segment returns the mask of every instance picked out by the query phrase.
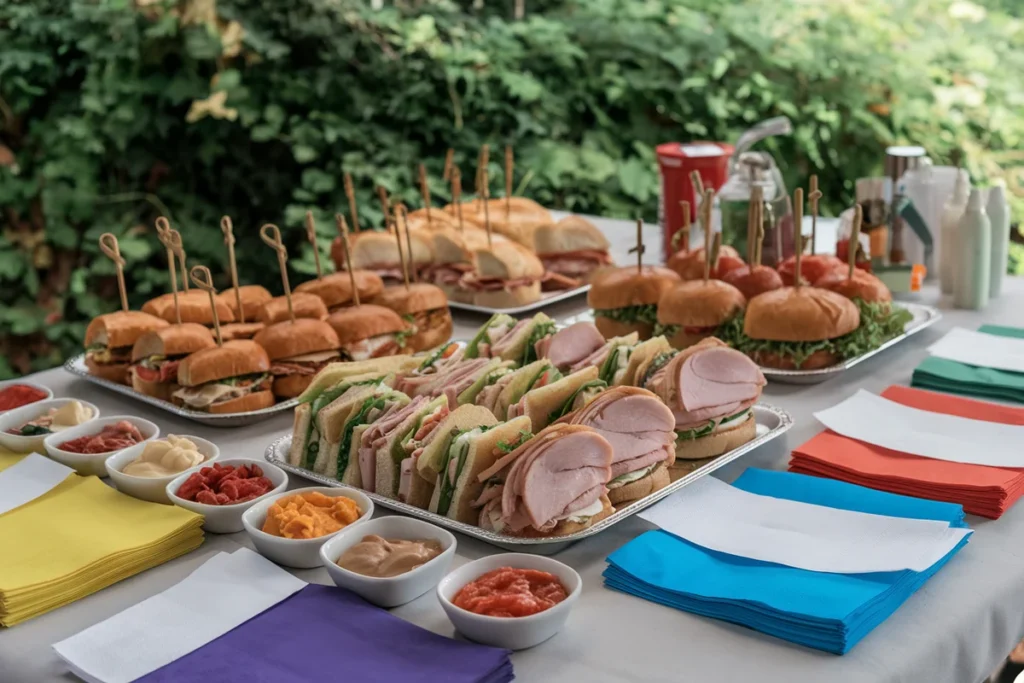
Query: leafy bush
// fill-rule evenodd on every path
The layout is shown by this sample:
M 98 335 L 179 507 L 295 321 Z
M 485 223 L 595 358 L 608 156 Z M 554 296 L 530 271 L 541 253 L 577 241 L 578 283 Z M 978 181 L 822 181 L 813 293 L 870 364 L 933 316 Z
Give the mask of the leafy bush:
M 770 143 L 791 186 L 818 172 L 830 212 L 851 202 L 854 178 L 879 172 L 883 145 L 901 142 L 923 143 L 941 164 L 960 148 L 975 178 L 1006 177 L 1021 216 L 1024 76 L 1021 23 L 1001 10 L 987 10 L 962 0 L 862 0 L 856 3 L 808 3 L 797 0 L 547 0 L 528 3 L 524 21 L 509 19 L 509 3 L 488 3 L 480 11 L 453 0 L 403 0 L 375 12 L 362 0 L 135 0 L 37 0 L 0 7 L 0 377 L 48 367 L 79 348 L 87 319 L 118 305 L 112 265 L 97 253 L 96 240 L 105 230 L 118 234 L 127 261 L 131 302 L 136 307 L 166 286 L 164 259 L 151 225 L 163 213 L 182 231 L 190 258 L 223 273 L 225 257 L 218 225 L 222 213 L 234 218 L 242 280 L 273 286 L 277 281 L 273 255 L 257 238 L 258 225 L 269 220 L 287 228 L 294 278 L 313 272 L 311 250 L 302 243 L 301 214 L 315 211 L 322 249 L 333 235 L 332 213 L 345 206 L 341 171 L 353 173 L 363 226 L 382 222 L 372 189 L 379 184 L 412 207 L 420 205 L 414 185 L 416 163 L 426 161 L 436 201 L 448 200 L 440 175 L 445 148 L 453 147 L 468 179 L 480 144 L 491 144 L 493 192 L 501 186 L 501 147 L 515 144 L 518 188 L 548 206 L 604 215 L 656 217 L 657 181 L 653 147 L 669 139 L 730 139 L 759 119 L 784 113 L 794 119 L 795 135 Z

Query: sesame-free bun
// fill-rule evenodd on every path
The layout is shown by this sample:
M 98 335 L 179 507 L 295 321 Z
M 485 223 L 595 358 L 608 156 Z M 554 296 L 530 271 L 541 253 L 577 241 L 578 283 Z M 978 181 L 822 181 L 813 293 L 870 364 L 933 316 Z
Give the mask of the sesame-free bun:
M 503 198 L 488 199 L 486 203 L 487 211 L 484 210 L 484 201 L 475 199 L 462 204 L 463 219 L 471 221 L 484 228 L 488 217 L 493 232 L 500 234 L 528 248 L 533 248 L 533 231 L 539 226 L 555 222 L 549 211 L 534 201 L 524 197 L 512 197 L 507 200 Z M 446 207 L 446 210 L 451 209 L 454 216 L 454 207 Z
M 666 263 L 667 267 L 674 271 L 684 280 L 694 280 L 703 279 L 705 260 L 705 249 L 701 247 L 687 251 L 680 251 L 670 256 Z M 719 258 L 726 256 L 740 258 L 738 252 L 732 247 L 728 245 L 721 245 L 719 252 Z
M 287 399 L 294 398 L 302 394 L 311 383 L 315 375 L 307 375 L 293 374 L 275 377 L 272 386 L 272 394 L 277 397 L 283 399 Z
M 180 325 L 172 325 L 144 333 L 136 340 L 132 350 L 132 362 L 137 361 L 147 357 L 157 355 L 166 357 L 190 354 L 216 345 L 213 335 L 209 328 L 195 323 L 184 323 Z
M 718 326 L 733 317 L 745 307 L 746 301 L 741 292 L 733 286 L 719 280 L 693 280 L 678 283 L 664 293 L 658 303 L 658 322 L 663 325 L 678 325 L 684 327 L 705 327 Z
M 717 431 L 705 436 L 690 440 L 676 441 L 676 459 L 672 466 L 686 468 L 686 461 L 703 461 L 726 453 L 752 440 L 756 435 L 756 422 L 752 414 L 740 424 L 727 430 Z
M 253 341 L 263 347 L 271 360 L 278 360 L 317 352 L 338 350 L 340 344 L 337 336 L 331 325 L 319 320 L 298 318 L 293 322 L 285 321 L 269 325 L 254 337 Z
M 891 303 L 892 297 L 890 290 L 879 278 L 868 272 L 855 268 L 852 277 L 847 277 L 848 272 L 832 271 L 815 282 L 815 286 L 835 292 L 849 299 L 859 299 L 871 303 Z
M 92 358 L 91 354 L 87 354 L 85 360 L 86 367 L 91 375 L 119 384 L 128 384 L 128 369 L 129 365 L 126 363 L 109 363 L 103 364 L 95 362 Z
M 400 267 L 401 261 L 394 232 L 374 231 L 363 231 L 350 235 L 351 257 L 353 269 L 376 269 L 380 267 Z M 422 231 L 410 229 L 409 238 L 412 248 L 412 258 L 408 259 L 406 238 L 403 229 L 402 240 L 402 251 L 408 262 L 415 265 L 431 263 L 433 259 L 430 235 Z M 347 266 L 342 263 L 339 269 Z
M 166 327 L 170 324 L 165 320 L 147 313 L 136 311 L 120 311 L 99 316 L 93 319 L 87 328 L 84 342 L 87 347 L 97 344 L 101 344 L 111 348 L 131 347 L 140 336 L 149 331 Z
M 846 274 L 848 265 L 834 255 L 824 254 L 803 254 L 801 261 L 801 281 L 808 283 L 814 283 L 833 272 Z M 778 265 L 777 269 L 785 286 L 793 286 L 795 277 L 795 256 L 790 256 Z
M 626 322 L 614 320 L 603 316 L 595 316 L 594 323 L 600 333 L 607 339 L 626 336 L 635 332 L 641 340 L 646 340 L 651 337 L 653 330 L 653 325 L 645 323 L 635 322 Z
M 262 306 L 273 298 L 272 294 L 264 287 L 257 285 L 245 285 L 238 288 L 245 320 L 249 322 L 256 320 Z M 216 295 L 229 306 L 236 320 L 239 319 L 237 300 L 234 288 L 228 288 Z M 230 322 L 222 319 L 221 323 Z
M 464 233 L 452 228 L 440 228 L 431 233 L 435 263 L 442 264 L 472 262 L 474 250 L 486 248 L 488 244 L 486 232 L 475 227 L 471 228 L 467 226 Z M 492 243 L 509 243 L 508 239 L 498 234 L 492 234 Z
M 490 249 L 485 245 L 474 250 L 474 257 L 476 262 L 478 275 L 483 278 L 495 278 L 505 280 L 511 280 L 525 278 L 534 279 L 543 277 L 544 271 L 544 266 L 534 253 L 520 244 L 509 241 L 495 241 Z
M 375 298 L 373 303 L 390 309 L 400 315 L 414 314 L 425 311 L 442 308 L 447 308 L 448 302 L 444 292 L 437 286 L 425 283 L 412 283 L 407 290 L 404 286 L 397 286 L 388 288 Z
M 776 270 L 767 266 L 757 265 L 752 267 L 743 267 L 732 270 L 722 275 L 722 280 L 736 287 L 743 295 L 748 300 L 760 294 L 783 287 L 784 283 Z
M 173 381 L 166 382 L 154 381 L 147 381 L 140 378 L 136 373 L 133 366 L 128 373 L 131 386 L 136 392 L 166 401 L 170 402 L 172 399 L 172 394 L 178 389 L 178 385 Z
M 748 303 L 745 318 L 744 333 L 753 339 L 776 341 L 821 341 L 839 337 L 855 330 L 860 324 L 859 310 L 849 299 L 828 290 L 809 287 L 786 287 L 756 296 Z
M 671 482 L 668 470 L 665 465 L 658 465 L 655 469 L 643 477 L 617 488 L 609 489 L 607 494 L 610 501 L 613 505 L 621 507 L 646 496 L 668 486 Z
M 353 297 L 351 281 L 347 273 L 331 273 L 320 278 L 304 282 L 295 287 L 294 292 L 312 294 L 321 298 L 328 310 L 348 304 L 352 301 Z
M 248 323 L 233 323 L 221 326 L 220 330 L 223 341 L 228 341 L 236 339 L 251 339 L 266 327 L 263 323 L 256 322 Z
M 328 314 L 327 308 L 322 299 L 314 294 L 302 292 L 296 292 L 291 295 L 295 318 L 310 318 L 318 320 L 324 320 Z M 261 308 L 257 317 L 257 321 L 267 325 L 291 319 L 290 316 L 286 297 L 280 296 L 266 302 Z
M 235 340 L 224 343 L 222 347 L 215 347 L 203 350 L 186 357 L 178 367 L 178 383 L 186 387 L 195 386 L 209 382 L 236 376 L 268 372 L 270 368 L 270 360 L 264 348 L 252 340 Z M 221 412 L 238 412 L 233 410 Z
M 533 232 L 534 248 L 538 254 L 552 254 L 585 250 L 606 251 L 610 248 L 610 244 L 602 232 L 592 223 L 583 217 L 572 215 L 564 218 L 555 223 L 538 226 Z
M 405 352 L 414 352 L 423 351 L 434 348 L 446 343 L 450 340 L 453 328 L 453 323 L 449 314 L 438 324 L 428 328 L 418 330 L 416 334 L 410 336 L 406 339 L 405 346 Z
M 535 302 L 540 299 L 542 287 L 540 279 L 529 284 L 494 290 L 477 291 L 472 293 L 472 303 L 477 306 L 499 309 L 515 308 Z
M 270 391 L 261 391 L 248 394 L 232 400 L 211 404 L 208 408 L 208 412 L 218 414 L 251 412 L 271 407 L 275 404 L 274 394 Z
M 193 289 L 188 292 L 178 292 L 178 306 L 182 323 L 195 323 L 208 326 L 214 324 L 213 312 L 210 306 L 209 294 L 197 289 Z M 172 293 L 159 296 L 143 305 L 143 312 L 149 313 L 170 323 L 177 322 L 174 303 L 174 295 Z M 232 308 L 225 300 L 215 296 L 214 301 L 219 322 L 224 323 L 234 322 L 236 318 Z
M 588 305 L 594 309 L 617 309 L 631 306 L 657 304 L 665 292 L 680 281 L 679 275 L 667 268 L 656 266 L 644 266 L 638 271 L 635 265 L 605 270 L 593 280 L 587 299 Z
M 396 312 L 383 306 L 371 304 L 362 305 L 341 309 L 331 314 L 328 318 L 327 322 L 333 329 L 337 336 L 340 345 L 344 345 L 385 334 L 392 334 L 403 330 L 408 326 Z

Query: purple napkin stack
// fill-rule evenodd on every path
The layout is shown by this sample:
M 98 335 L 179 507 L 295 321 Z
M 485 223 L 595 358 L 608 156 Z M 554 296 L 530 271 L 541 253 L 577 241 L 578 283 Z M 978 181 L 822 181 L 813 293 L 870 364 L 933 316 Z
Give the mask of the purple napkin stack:
M 280 683 L 341 680 L 363 683 L 431 683 L 442 680 L 448 683 L 505 683 L 514 679 L 510 651 L 447 638 L 409 623 L 343 589 L 311 584 L 282 602 L 199 649 L 137 680 L 149 683 L 180 683 L 184 681 L 216 681 L 220 683 Z

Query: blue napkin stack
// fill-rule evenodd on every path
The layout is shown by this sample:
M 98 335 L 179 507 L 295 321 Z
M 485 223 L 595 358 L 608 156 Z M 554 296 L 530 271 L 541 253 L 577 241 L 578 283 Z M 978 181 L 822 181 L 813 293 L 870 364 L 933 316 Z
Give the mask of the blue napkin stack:
M 714 552 L 659 530 L 645 533 L 610 555 L 604 576 L 607 587 L 672 607 L 738 624 L 796 643 L 843 655 L 892 613 L 967 543 L 967 537 L 944 558 L 924 572 L 909 571 L 861 574 L 834 574 L 810 571 Z M 747 492 L 835 508 L 903 518 L 939 520 L 961 528 L 967 527 L 961 505 L 919 499 L 869 489 L 842 482 L 786 472 L 749 469 L 733 485 Z

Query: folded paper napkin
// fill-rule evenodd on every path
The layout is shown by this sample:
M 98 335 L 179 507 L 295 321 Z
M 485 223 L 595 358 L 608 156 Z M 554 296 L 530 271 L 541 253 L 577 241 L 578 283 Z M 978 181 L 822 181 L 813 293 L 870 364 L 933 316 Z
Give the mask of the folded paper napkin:
M 41 495 L 0 515 L 0 534 L 3 550 L 0 554 L 0 625 L 11 626 L 86 596 L 133 575 L 195 549 L 203 542 L 202 516 L 177 507 L 145 502 L 125 495 L 104 484 L 96 477 L 82 477 L 71 473 L 64 480 Z M 23 456 L 1 453 L 0 473 L 22 460 Z
M 1007 401 L 1024 403 L 1024 373 L 986 367 L 982 358 L 973 365 L 932 355 L 928 357 L 913 371 L 912 382 L 913 386 L 953 393 L 992 398 Z M 1015 339 L 1024 339 L 1024 329 L 990 325 L 985 325 L 979 328 L 979 332 L 1000 337 Z
M 908 570 L 855 574 L 816 572 L 713 551 L 661 531 L 647 532 L 610 555 L 604 576 L 608 587 L 678 609 L 746 626 L 780 638 L 837 654 L 845 653 L 890 615 L 931 576 L 968 542 L 967 536 L 930 568 L 919 572 Z M 733 484 L 738 489 L 759 495 L 877 515 L 943 522 L 954 528 L 965 528 L 961 506 L 894 495 L 839 482 L 789 473 L 749 469 Z
M 509 651 L 446 638 L 408 623 L 340 588 L 306 584 L 252 551 L 244 548 L 230 554 L 218 553 L 178 585 L 53 646 L 75 674 L 91 683 L 214 681 L 221 683 L 283 683 L 341 679 L 370 683 L 389 681 L 451 681 L 455 683 L 503 683 L 514 679 Z
M 827 430 L 793 450 L 789 468 L 793 472 L 827 477 L 894 493 L 960 504 L 969 513 L 997 519 L 1024 494 L 1024 470 L 1019 469 L 949 461 L 911 455 L 842 436 Z M 910 407 L 935 413 L 1016 426 L 1024 425 L 1024 409 L 893 385 L 880 394 L 883 398 Z

